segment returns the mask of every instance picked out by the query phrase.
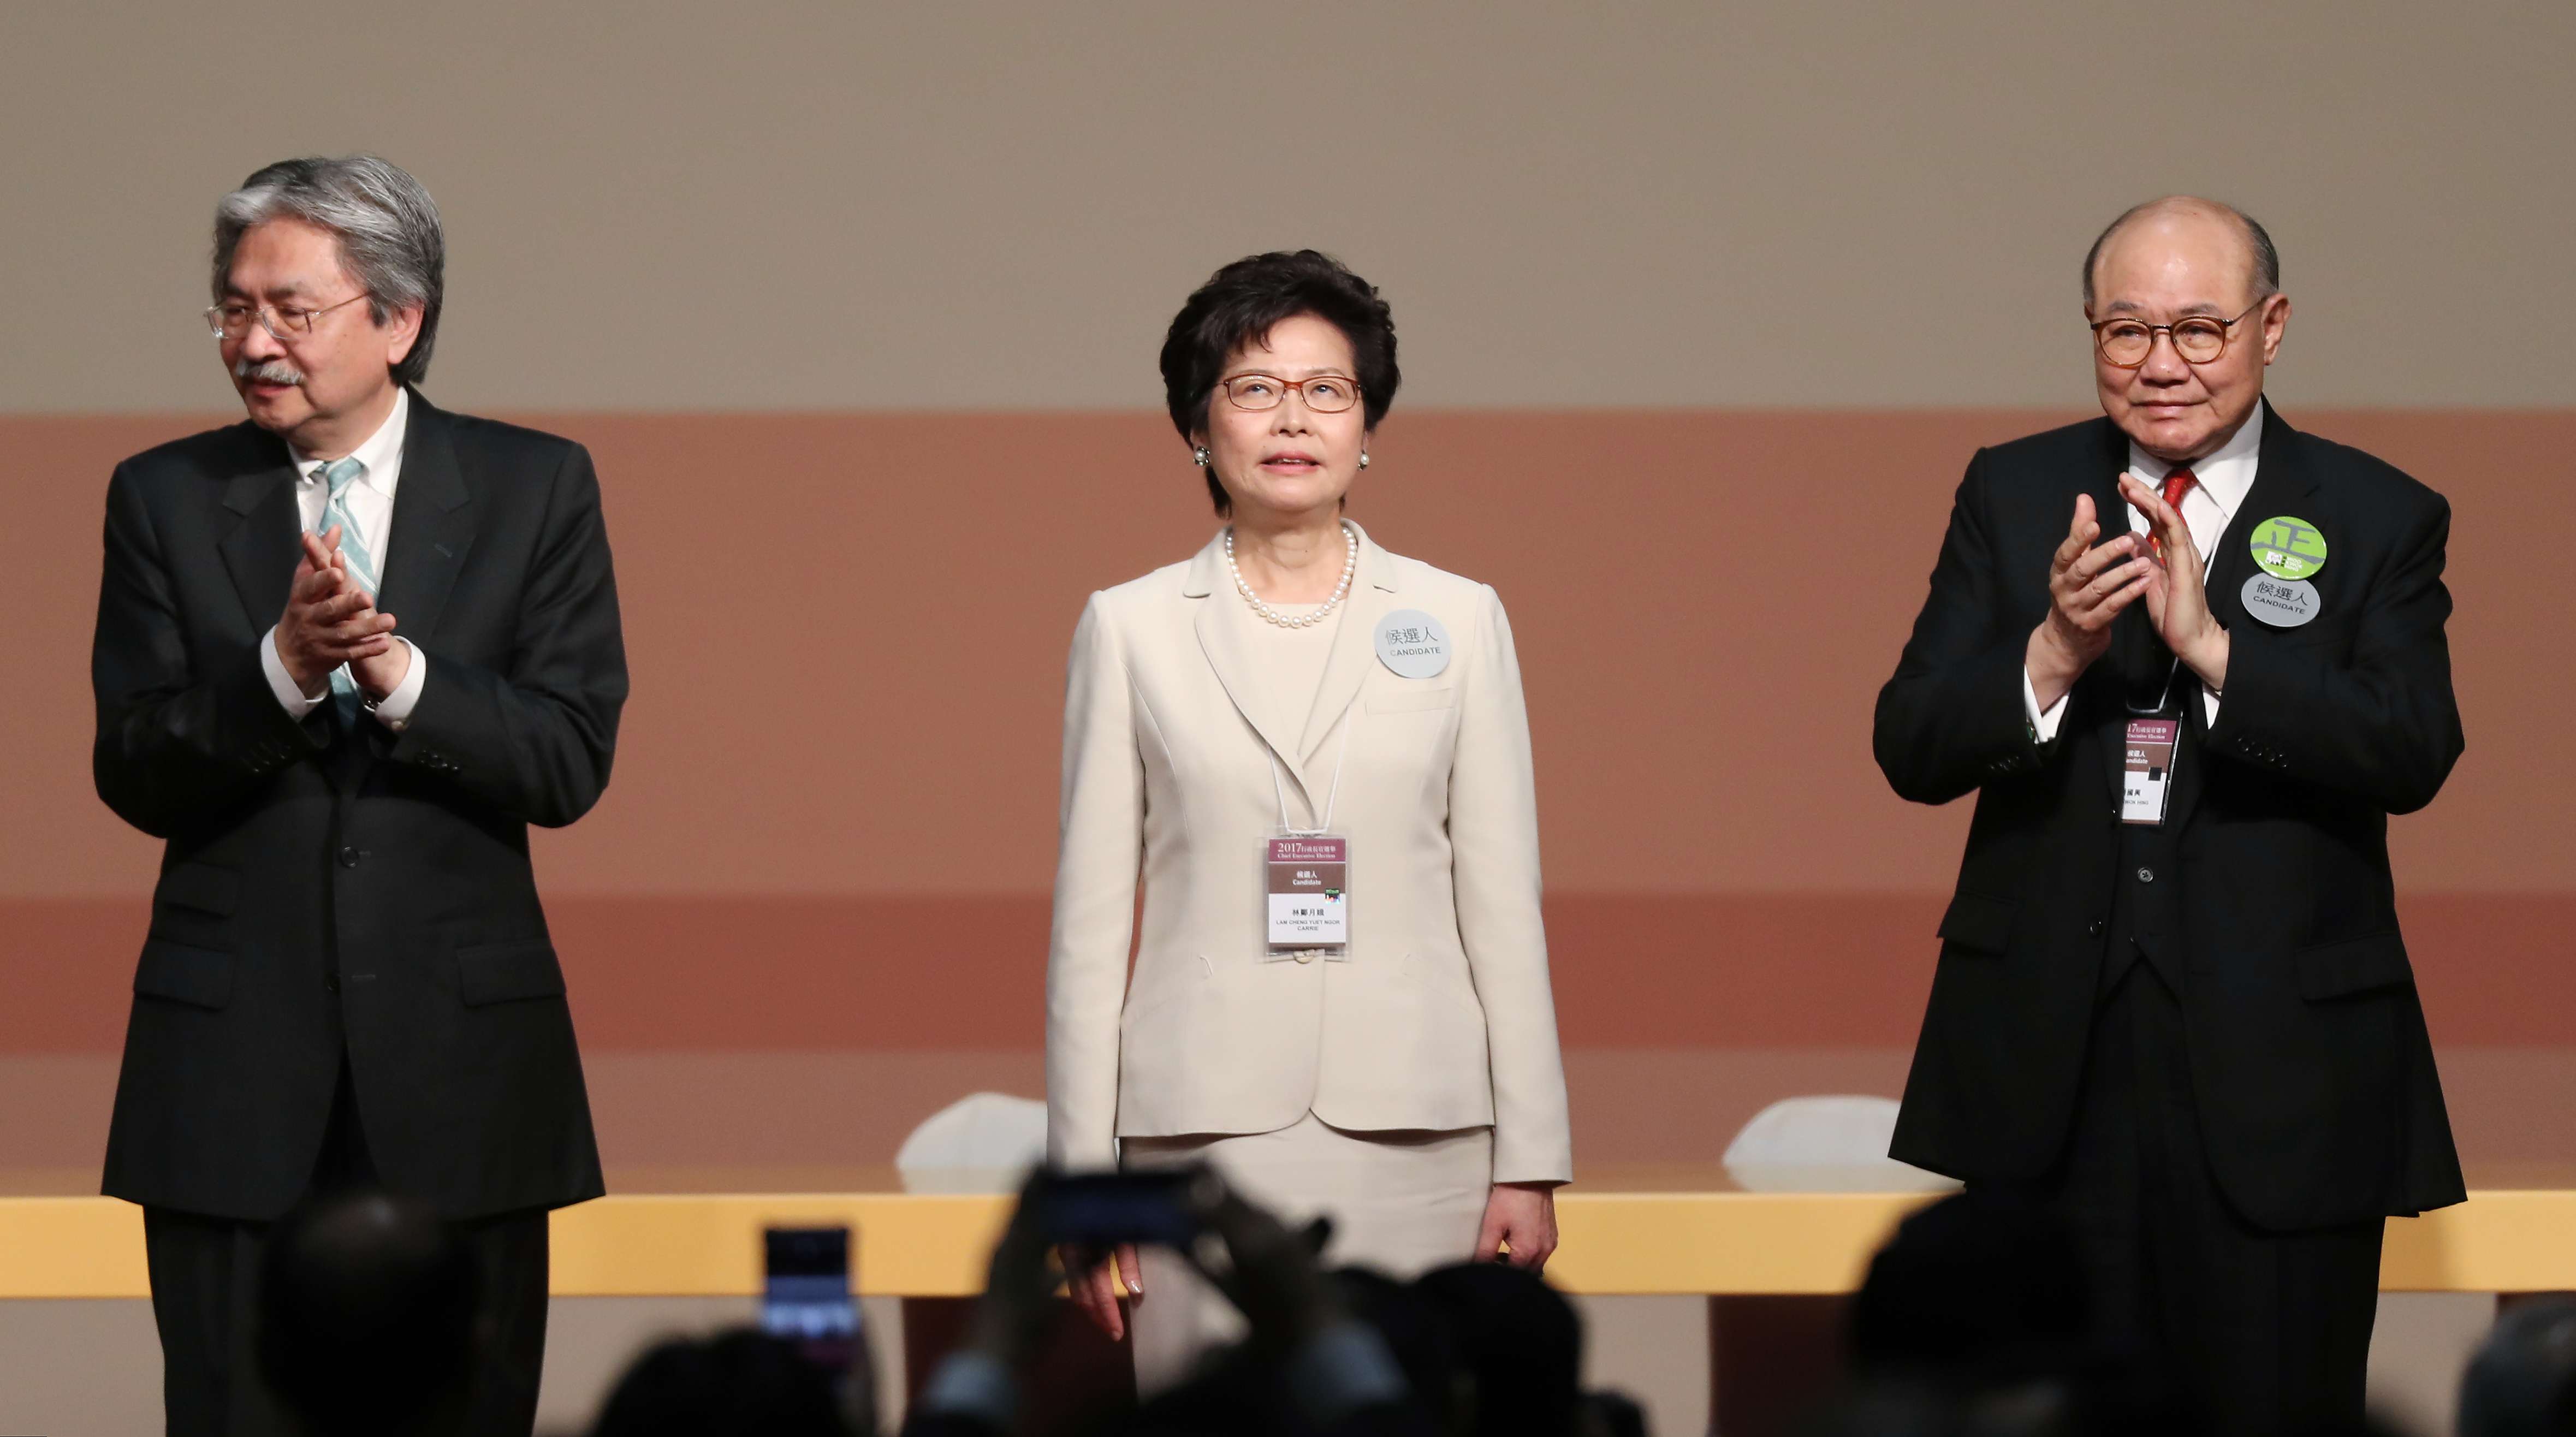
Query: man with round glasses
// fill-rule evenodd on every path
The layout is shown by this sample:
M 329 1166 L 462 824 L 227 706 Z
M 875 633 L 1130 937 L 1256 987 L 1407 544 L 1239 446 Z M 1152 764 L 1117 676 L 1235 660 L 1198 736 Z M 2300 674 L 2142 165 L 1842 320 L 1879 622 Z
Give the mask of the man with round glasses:
M 104 1191 L 142 1205 L 170 1433 L 297 1431 L 262 1378 L 255 1322 L 268 1228 L 317 1193 L 367 1185 L 421 1200 L 455 1223 L 476 1264 L 475 1362 L 454 1431 L 527 1433 L 534 1422 L 547 1307 L 547 1210 L 599 1195 L 603 1183 L 564 988 L 530 869 L 527 828 L 574 822 L 605 789 L 627 681 L 613 574 L 590 457 L 568 440 L 440 410 L 420 394 L 443 306 L 443 230 L 427 190 L 392 163 L 366 156 L 284 161 L 258 170 L 216 206 L 210 330 L 248 422 L 174 441 L 119 464 L 107 488 L 104 572 L 93 654 L 96 788 L 117 815 L 167 843 L 139 966 L 105 1163 Z
M 2178 196 L 2135 207 L 2108 226 L 2085 259 L 2083 294 L 2103 418 L 1981 450 L 1967 467 L 1921 615 L 1875 710 L 1874 753 L 1898 795 L 1929 804 L 1978 795 L 1892 1153 L 1902 1160 L 2060 1207 L 2084 1241 L 2103 1341 L 2177 1386 L 2221 1431 L 2270 1432 L 2360 1422 L 2384 1220 L 2462 1201 L 2464 1189 L 2394 903 L 2386 820 L 2431 802 L 2463 748 L 2445 640 L 2447 503 L 2381 460 L 2293 429 L 2261 396 L 2291 314 L 2270 235 L 2231 206 Z

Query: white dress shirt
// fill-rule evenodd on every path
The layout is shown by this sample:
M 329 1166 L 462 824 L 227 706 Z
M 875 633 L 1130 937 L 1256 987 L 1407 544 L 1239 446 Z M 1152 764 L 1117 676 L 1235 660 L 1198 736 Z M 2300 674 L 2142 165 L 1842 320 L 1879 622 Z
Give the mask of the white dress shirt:
M 395 406 L 378 430 L 350 454 L 365 466 L 365 472 L 344 491 L 343 503 L 380 575 L 384 574 L 408 420 L 408 391 L 397 388 Z M 405 676 L 393 691 L 370 708 L 377 720 L 396 732 L 403 731 L 425 685 L 426 659 L 407 639 L 396 636 L 412 652 Z M 330 461 L 297 453 L 297 500 L 302 529 L 314 533 L 322 527 L 330 494 L 321 474 Z M 327 687 L 320 696 L 306 697 L 285 669 L 273 629 L 261 646 L 263 668 L 275 695 L 290 715 L 300 720 L 330 696 Z
M 2260 399 L 2252 412 L 2220 449 L 2189 467 L 2195 481 L 2182 500 L 2181 511 L 2206 573 L 2217 545 L 2255 482 L 2265 407 Z M 2065 715 L 2067 694 L 2042 711 L 2026 667 L 2024 679 L 2025 706 L 2040 742 L 2052 742 Z M 2150 455 L 2133 443 L 2129 444 L 2128 472 L 2151 489 L 2159 489 L 2174 466 Z M 2202 694 L 2206 721 L 2213 725 L 2219 709 L 2220 694 L 2204 685 Z M 2130 532 L 2145 536 L 2151 527 L 2145 513 L 2127 504 Z

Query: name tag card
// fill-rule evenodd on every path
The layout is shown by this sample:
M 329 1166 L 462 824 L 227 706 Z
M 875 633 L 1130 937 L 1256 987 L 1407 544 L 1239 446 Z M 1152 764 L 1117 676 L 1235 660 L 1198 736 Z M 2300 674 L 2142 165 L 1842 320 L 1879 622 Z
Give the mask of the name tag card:
M 1265 842 L 1267 885 L 1267 937 L 1274 957 L 1290 956 L 1282 950 L 1345 949 L 1350 941 L 1349 894 L 1349 839 L 1337 834 L 1273 836 Z
M 2121 817 L 2122 823 L 2158 826 L 2164 821 L 2175 753 L 2182 723 L 2177 719 L 2132 719 L 2127 723 Z

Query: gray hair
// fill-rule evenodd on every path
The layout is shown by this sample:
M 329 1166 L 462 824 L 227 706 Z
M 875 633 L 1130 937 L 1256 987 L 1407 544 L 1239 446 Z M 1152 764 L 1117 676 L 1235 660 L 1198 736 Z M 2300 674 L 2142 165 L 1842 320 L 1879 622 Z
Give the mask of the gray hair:
M 2151 213 L 2195 207 L 2212 210 L 2233 218 L 2244 230 L 2248 246 L 2254 300 L 2262 300 L 2280 292 L 2280 257 L 2268 231 L 2248 213 L 2223 202 L 2187 196 L 2169 196 L 2132 206 L 2106 226 L 2087 251 L 2083 268 L 2082 285 L 2084 304 L 2089 312 L 2095 302 L 2094 277 L 2099 258 L 2111 239 L 2134 221 Z
M 381 326 L 397 311 L 417 305 L 422 312 L 418 336 L 404 359 L 391 368 L 396 383 L 414 385 L 426 376 L 443 302 L 444 239 L 437 207 L 417 178 L 390 162 L 370 154 L 341 158 L 304 158 L 281 161 L 258 170 L 218 203 L 215 215 L 212 284 L 215 301 L 222 302 L 240 237 L 252 227 L 278 218 L 293 218 L 326 230 L 338 238 L 343 265 L 368 294 L 370 317 Z

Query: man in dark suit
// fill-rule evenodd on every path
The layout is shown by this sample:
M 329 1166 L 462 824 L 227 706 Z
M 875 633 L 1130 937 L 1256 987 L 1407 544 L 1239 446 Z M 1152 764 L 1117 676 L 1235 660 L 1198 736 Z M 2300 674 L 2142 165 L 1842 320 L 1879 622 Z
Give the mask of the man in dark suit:
M 2269 236 L 2233 208 L 2179 197 L 2138 207 L 2109 226 L 2087 259 L 2085 291 L 2104 418 L 1982 450 L 1967 468 L 1922 613 L 1876 708 L 1874 753 L 1896 792 L 1921 803 L 1979 794 L 1892 1153 L 1906 1162 L 2061 1205 L 2085 1241 L 2108 1339 L 2170 1375 L 2230 1432 L 2360 1417 L 2384 1219 L 2462 1201 L 2463 1186 L 2395 908 L 2386 820 L 2430 803 L 2463 748 L 2444 635 L 2447 504 L 2432 491 L 2375 458 L 2292 429 L 2260 396 L 2290 315 Z
M 441 312 L 443 244 L 437 212 L 417 180 L 381 159 L 289 160 L 260 170 L 218 206 L 210 323 L 250 421 L 164 445 L 121 463 L 107 489 L 104 574 L 93 656 L 96 788 L 115 813 L 167 842 L 135 993 L 107 1152 L 104 1191 L 143 1204 L 170 1432 L 246 1434 L 284 1428 L 252 1358 L 260 1252 L 267 1227 L 314 1192 L 372 1182 L 456 1220 L 477 1257 L 481 1343 L 468 1431 L 527 1433 L 533 1422 L 546 1314 L 547 1210 L 599 1195 L 602 1182 L 569 1012 L 529 861 L 527 826 L 572 823 L 602 794 L 627 683 L 609 550 L 589 456 L 568 440 L 437 410 L 418 394 Z

